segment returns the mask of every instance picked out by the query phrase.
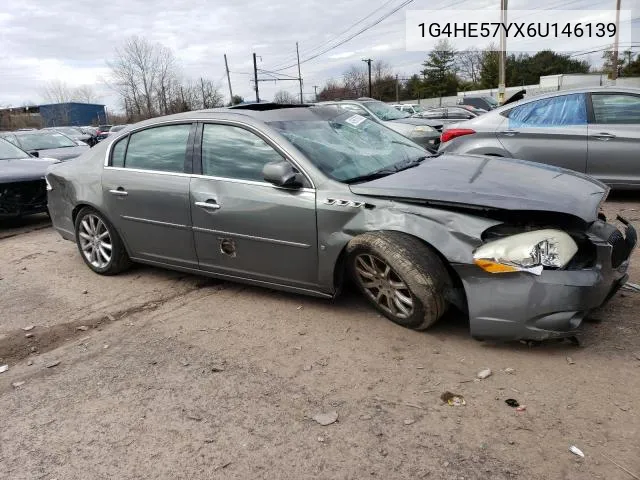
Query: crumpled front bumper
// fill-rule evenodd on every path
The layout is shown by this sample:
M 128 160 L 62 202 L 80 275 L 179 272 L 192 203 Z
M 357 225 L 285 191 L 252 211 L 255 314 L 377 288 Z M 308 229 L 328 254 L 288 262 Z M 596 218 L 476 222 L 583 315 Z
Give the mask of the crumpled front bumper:
M 619 257 L 620 251 L 614 252 L 614 247 L 603 234 L 603 228 L 612 227 L 599 220 L 588 230 L 588 236 L 596 250 L 595 266 L 579 270 L 544 270 L 541 275 L 522 272 L 491 274 L 473 265 L 453 264 L 464 285 L 469 313 L 471 335 L 478 339 L 527 340 L 542 340 L 572 336 L 576 334 L 583 320 L 590 311 L 606 303 L 626 281 L 630 253 L 637 241 L 636 230 L 627 224 L 624 245 L 615 246 L 623 249 L 623 260 Z M 614 266 L 612 256 L 619 265 Z

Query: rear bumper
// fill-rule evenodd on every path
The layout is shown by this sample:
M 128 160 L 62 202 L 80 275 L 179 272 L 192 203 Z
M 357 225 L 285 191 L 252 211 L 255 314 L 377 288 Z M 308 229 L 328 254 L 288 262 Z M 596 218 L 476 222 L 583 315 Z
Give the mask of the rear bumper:
M 628 278 L 629 254 L 636 242 L 636 233 L 632 226 L 628 226 L 626 235 L 629 251 L 622 262 L 614 267 L 612 261 L 613 246 L 608 241 L 597 236 L 598 228 L 592 227 L 589 233 L 589 238 L 596 248 L 596 264 L 592 268 L 580 270 L 545 270 L 540 276 L 522 272 L 491 274 L 473 265 L 453 265 L 462 280 L 466 294 L 470 320 L 470 330 L 473 337 L 485 339 L 520 340 L 541 340 L 574 336 L 578 331 L 584 318 L 594 309 L 601 306 L 611 298 Z

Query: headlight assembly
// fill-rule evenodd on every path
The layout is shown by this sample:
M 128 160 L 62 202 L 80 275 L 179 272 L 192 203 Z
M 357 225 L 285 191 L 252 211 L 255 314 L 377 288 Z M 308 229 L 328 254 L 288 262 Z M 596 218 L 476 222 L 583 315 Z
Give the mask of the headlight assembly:
M 473 255 L 474 263 L 486 271 L 492 273 L 500 273 L 520 271 L 524 271 L 539 275 L 545 267 L 562 268 L 567 265 L 579 249 L 573 239 L 563 231 L 551 229 L 545 229 L 514 235 L 486 243 L 474 251 Z

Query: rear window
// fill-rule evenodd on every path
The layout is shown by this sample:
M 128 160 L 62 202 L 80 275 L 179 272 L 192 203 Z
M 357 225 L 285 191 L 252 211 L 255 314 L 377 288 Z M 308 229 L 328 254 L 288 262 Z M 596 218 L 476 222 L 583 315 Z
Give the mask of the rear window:
M 593 94 L 592 99 L 593 109 L 596 123 L 601 124 L 640 124 L 640 96 L 627 94 L 615 94 Z

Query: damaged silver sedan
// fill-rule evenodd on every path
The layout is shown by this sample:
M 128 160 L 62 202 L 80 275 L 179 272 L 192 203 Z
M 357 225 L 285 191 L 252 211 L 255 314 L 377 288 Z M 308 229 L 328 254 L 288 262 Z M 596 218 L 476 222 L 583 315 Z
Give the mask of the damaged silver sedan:
M 265 103 L 225 109 L 187 113 L 145 121 L 102 143 L 73 162 L 51 166 L 47 175 L 50 211 L 55 229 L 65 238 L 76 242 L 84 262 L 97 274 L 117 274 L 137 262 L 273 288 L 331 298 L 338 294 L 345 279 L 351 278 L 371 304 L 391 320 L 408 328 L 425 329 L 435 323 L 452 305 L 469 314 L 471 334 L 476 338 L 539 339 L 573 336 L 587 314 L 610 298 L 626 279 L 630 253 L 636 242 L 636 230 L 622 219 L 623 233 L 598 213 L 609 189 L 588 176 L 562 169 L 511 159 L 462 155 L 433 155 L 403 136 L 357 114 L 323 106 L 289 108 Z

